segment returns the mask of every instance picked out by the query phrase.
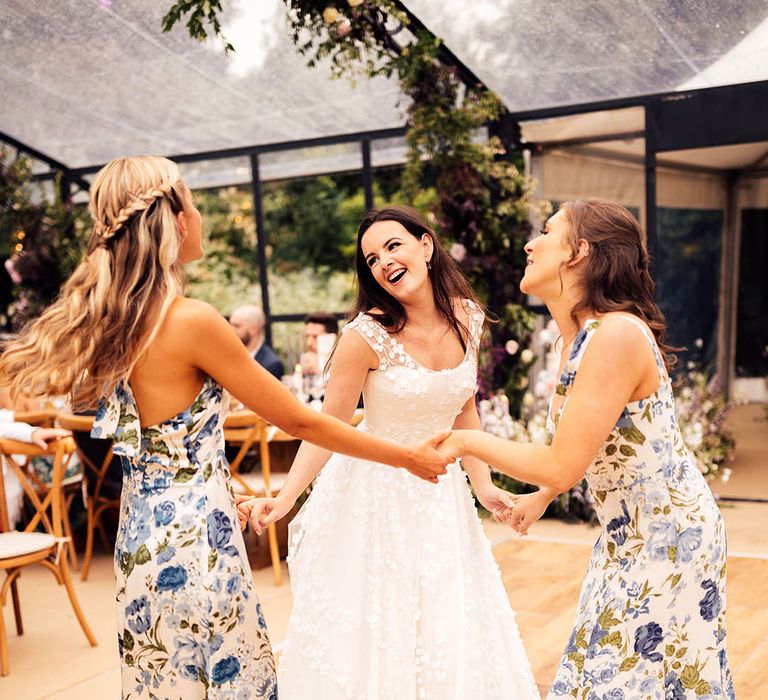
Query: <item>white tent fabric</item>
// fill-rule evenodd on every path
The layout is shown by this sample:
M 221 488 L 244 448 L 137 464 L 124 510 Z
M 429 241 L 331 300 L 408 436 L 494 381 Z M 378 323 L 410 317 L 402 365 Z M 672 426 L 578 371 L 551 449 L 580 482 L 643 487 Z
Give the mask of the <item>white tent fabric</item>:
M 172 3 L 153 0 L 89 0 L 45 1 L 7 0 L 0 4 L 0 92 L 3 96 L 0 130 L 70 167 L 92 166 L 126 153 L 182 154 L 311 138 L 402 126 L 400 86 L 393 79 L 359 80 L 354 87 L 349 81 L 333 79 L 326 64 L 310 70 L 291 42 L 282 0 L 234 0 L 225 4 L 225 32 L 237 45 L 236 56 L 227 57 L 217 44 L 203 45 L 192 40 L 182 25 L 163 35 L 160 20 Z
M 72 167 L 92 166 L 124 153 L 184 154 L 402 126 L 405 101 L 395 80 L 358 78 L 357 84 L 331 78 L 328 64 L 310 70 L 291 42 L 282 0 L 224 0 L 223 30 L 237 52 L 227 57 L 215 41 L 203 46 L 190 39 L 182 25 L 163 35 L 159 25 L 172 0 L 7 0 L 0 4 L 0 131 Z M 619 0 L 577 0 L 567 3 L 542 3 L 535 0 L 406 0 L 406 6 L 515 111 L 687 88 L 695 84 L 720 85 L 768 78 L 767 0 L 644 0 L 635 4 Z M 268 178 L 358 167 L 359 154 L 349 150 L 324 157 L 295 150 L 276 159 L 263 172 Z M 628 109 L 596 117 L 576 118 L 560 137 L 641 130 L 643 117 Z M 234 184 L 248 178 L 238 158 L 200 167 L 200 184 Z M 372 145 L 374 165 L 403 161 L 404 144 L 376 145 Z
M 768 44 L 762 26 L 768 16 L 768 4 L 763 0 L 656 0 L 576 0 L 555 3 L 532 0 L 475 0 L 469 4 L 462 0 L 407 0 L 406 4 L 483 82 L 499 94 L 511 112 L 686 89 L 696 80 L 700 86 L 714 86 L 768 79 Z

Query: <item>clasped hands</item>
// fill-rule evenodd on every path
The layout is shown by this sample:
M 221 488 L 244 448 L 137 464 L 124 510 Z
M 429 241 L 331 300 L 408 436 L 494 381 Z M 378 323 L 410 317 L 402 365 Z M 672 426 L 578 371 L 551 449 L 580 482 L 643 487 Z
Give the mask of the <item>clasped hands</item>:
M 494 485 L 489 479 L 483 485 L 473 485 L 478 500 L 493 516 L 497 522 L 507 523 L 522 536 L 526 534 L 529 526 L 541 517 L 550 500 L 538 492 L 522 495 L 510 493 Z M 437 483 L 439 476 L 446 473 L 446 467 L 467 452 L 461 431 L 446 430 L 437 433 L 427 440 L 413 447 L 408 462 L 402 466 L 414 475 L 432 483 Z M 238 521 L 241 529 L 245 529 L 249 521 L 257 535 L 261 535 L 265 528 L 281 519 L 293 508 L 296 499 L 282 493 L 275 497 L 259 498 L 243 495 L 236 496 Z

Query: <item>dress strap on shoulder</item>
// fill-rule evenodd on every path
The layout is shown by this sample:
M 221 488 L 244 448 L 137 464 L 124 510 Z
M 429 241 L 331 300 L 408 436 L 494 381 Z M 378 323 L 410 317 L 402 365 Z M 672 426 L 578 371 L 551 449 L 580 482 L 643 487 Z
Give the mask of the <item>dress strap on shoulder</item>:
M 390 335 L 377 321 L 367 314 L 362 312 L 354 319 L 342 328 L 342 335 L 350 330 L 356 331 L 368 344 L 376 354 L 379 360 L 379 370 L 385 371 L 390 364 L 407 364 L 407 359 L 401 345 L 394 339 Z
M 463 301 L 469 313 L 468 330 L 470 343 L 477 352 L 482 335 L 483 327 L 485 320 L 485 315 L 476 303 L 469 299 L 464 299 Z

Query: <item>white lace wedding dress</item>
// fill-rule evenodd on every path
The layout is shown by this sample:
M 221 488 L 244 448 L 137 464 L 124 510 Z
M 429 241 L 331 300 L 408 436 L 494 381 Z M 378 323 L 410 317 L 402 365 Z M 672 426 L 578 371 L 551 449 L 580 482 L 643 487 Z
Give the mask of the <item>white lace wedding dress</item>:
M 289 562 L 294 603 L 277 675 L 280 700 L 526 700 L 539 697 L 508 598 L 460 465 L 454 462 L 436 485 L 420 480 L 405 470 L 334 454 L 318 477 L 311 495 L 291 525 Z M 435 372 L 418 364 L 371 317 L 361 314 L 343 330 L 359 332 L 379 356 L 380 368 L 369 373 L 364 388 L 365 419 L 359 428 L 404 444 L 420 441 L 451 425 L 475 389 L 477 370 L 475 346 L 483 325 L 483 314 L 473 305 L 469 328 L 473 339 L 460 366 Z

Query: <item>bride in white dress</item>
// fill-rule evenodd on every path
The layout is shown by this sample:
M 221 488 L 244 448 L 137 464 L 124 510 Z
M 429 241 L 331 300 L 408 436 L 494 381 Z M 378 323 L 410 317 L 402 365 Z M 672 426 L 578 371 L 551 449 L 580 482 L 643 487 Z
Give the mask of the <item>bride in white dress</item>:
M 468 475 L 480 502 L 492 512 L 507 513 L 512 497 L 492 484 L 488 465 L 470 457 L 453 463 L 434 485 L 404 470 L 340 455 L 303 443 L 283 489 L 275 499 L 253 499 L 241 504 L 241 518 L 249 514 L 256 531 L 286 514 L 317 475 L 311 495 L 290 526 L 289 563 L 294 604 L 278 670 L 280 700 L 526 700 L 539 697 L 510 604 L 466 481 Z M 477 375 L 477 351 L 485 318 L 463 276 L 421 217 L 408 207 L 393 207 L 369 212 L 360 225 L 357 248 L 358 314 L 345 328 L 334 354 L 323 410 L 342 419 L 350 420 L 362 389 L 366 416 L 359 428 L 396 442 L 412 443 L 449 428 L 480 428 L 474 397 Z

